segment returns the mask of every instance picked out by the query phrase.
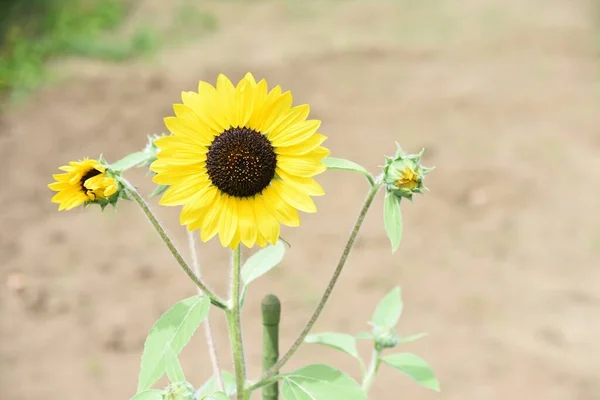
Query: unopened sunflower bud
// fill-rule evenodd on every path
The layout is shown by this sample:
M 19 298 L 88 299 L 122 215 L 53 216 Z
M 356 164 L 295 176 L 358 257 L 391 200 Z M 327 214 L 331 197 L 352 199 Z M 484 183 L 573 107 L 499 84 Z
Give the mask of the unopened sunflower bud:
M 428 189 L 423 184 L 424 176 L 435 168 L 428 168 L 421 165 L 420 162 L 424 149 L 420 152 L 416 154 L 405 154 L 398 144 L 398 149 L 395 157 L 386 157 L 386 164 L 383 169 L 384 173 L 384 181 L 386 185 L 387 191 L 399 197 L 403 197 L 412 200 L 413 194 L 419 194 Z
M 391 348 L 395 347 L 399 342 L 400 338 L 396 331 L 392 328 L 379 327 L 375 327 L 372 334 L 375 343 L 375 347 L 380 350 Z
M 163 400 L 195 400 L 195 391 L 192 385 L 186 382 L 175 382 L 177 383 L 172 383 L 167 387 L 162 395 Z

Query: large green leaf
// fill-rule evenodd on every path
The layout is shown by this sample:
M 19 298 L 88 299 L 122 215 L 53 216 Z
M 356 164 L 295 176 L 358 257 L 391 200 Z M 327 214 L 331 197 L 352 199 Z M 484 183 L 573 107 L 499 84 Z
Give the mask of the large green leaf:
M 339 399 L 348 400 L 366 400 L 366 395 L 360 386 L 349 376 L 343 372 L 326 365 L 318 364 L 314 364 L 305 367 L 291 373 L 287 373 L 282 375 L 281 395 L 284 400 L 335 400 Z
M 196 393 L 196 397 L 201 399 L 202 398 L 210 395 L 219 391 L 218 384 L 216 379 L 213 375 L 202 387 L 198 389 Z M 236 383 L 234 375 L 227 371 L 221 371 L 221 377 L 223 381 L 225 392 L 229 396 L 234 396 L 236 392 Z
M 401 297 L 401 292 L 399 287 L 396 287 L 385 296 L 378 304 L 372 318 L 372 323 L 376 326 L 384 328 L 394 328 L 398 322 L 403 310 L 403 303 Z
M 150 331 L 145 343 L 141 361 L 141 366 L 138 383 L 138 392 L 148 389 L 166 372 L 169 350 L 178 355 L 190 339 L 203 320 L 207 317 L 210 306 L 210 298 L 203 296 L 194 296 L 177 303 L 163 314 Z
M 305 343 L 319 344 L 328 346 L 344 352 L 358 359 L 360 358 L 356 345 L 356 338 L 348 334 L 330 332 L 321 333 L 308 335 L 305 339 Z
M 283 259 L 285 252 L 285 247 L 282 241 L 278 241 L 275 245 L 268 246 L 260 250 L 247 259 L 241 271 L 241 276 L 243 283 L 242 293 L 241 297 L 243 301 L 249 283 L 263 275 L 279 264 Z
M 400 203 L 400 198 L 390 192 L 386 192 L 384 203 L 384 224 L 387 235 L 391 243 L 392 253 L 394 253 L 398 248 L 401 240 L 403 228 Z
M 381 360 L 393 368 L 403 373 L 422 386 L 436 391 L 440 391 L 440 386 L 438 381 L 435 377 L 435 375 L 430 366 L 421 358 L 411 353 L 398 353 L 382 357 Z
M 323 160 L 323 163 L 328 167 L 326 168 L 333 170 L 343 170 L 361 173 L 366 177 L 373 186 L 374 180 L 372 176 L 367 169 L 358 164 L 351 161 L 345 159 L 328 157 Z
M 146 390 L 141 392 L 140 392 L 131 398 L 130 400 L 163 400 L 163 395 L 162 397 L 163 391 L 161 390 Z

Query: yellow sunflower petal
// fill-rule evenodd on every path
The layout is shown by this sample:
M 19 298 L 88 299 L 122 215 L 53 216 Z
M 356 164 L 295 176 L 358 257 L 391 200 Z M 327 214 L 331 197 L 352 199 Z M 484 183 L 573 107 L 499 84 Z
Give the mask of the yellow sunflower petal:
M 229 246 L 238 228 L 238 199 L 230 196 L 226 195 L 224 200 L 219 222 L 219 238 L 222 246 L 224 247 Z
M 159 204 L 167 206 L 172 206 L 185 204 L 192 197 L 198 192 L 199 188 L 203 188 L 209 185 L 208 177 L 203 176 L 193 177 L 182 180 L 171 186 L 166 190 L 159 202 Z
M 311 177 L 323 172 L 326 170 L 326 166 L 318 159 L 302 156 L 296 157 L 283 155 L 279 155 L 277 163 L 279 168 L 292 175 L 303 177 Z
M 164 142 L 171 143 L 176 139 L 179 139 L 180 143 L 184 141 L 188 143 L 197 144 L 204 146 L 210 145 L 214 137 L 212 131 L 198 121 L 192 121 L 176 117 L 164 117 L 164 122 L 169 131 L 174 135 L 179 135 L 183 138 L 178 138 L 170 136 L 166 136 L 156 139 L 155 142 L 158 147 L 162 147 L 158 143 Z
M 257 222 L 252 204 L 252 200 L 244 198 L 238 201 L 239 227 L 240 239 L 243 244 L 248 247 L 252 247 L 255 243 L 258 231 Z
M 311 136 L 315 134 L 316 130 L 320 127 L 321 121 L 317 120 L 309 120 L 307 121 L 301 122 L 291 126 L 281 132 L 278 136 L 274 137 L 269 136 L 269 138 L 276 147 L 292 146 L 306 140 Z
M 251 82 L 245 79 L 240 81 L 235 91 L 234 99 L 235 109 L 232 121 L 231 122 L 233 127 L 247 126 L 246 125 L 252 114 L 254 98 L 254 93 Z
M 213 186 L 206 186 L 205 188 L 200 190 L 189 202 L 185 203 L 180 214 L 180 223 L 183 225 L 187 225 L 201 218 L 200 214 L 204 212 L 207 207 L 214 207 L 216 198 L 217 200 L 218 190 Z
M 272 125 L 281 115 L 290 109 L 293 101 L 291 93 L 287 91 L 277 97 L 277 93 L 281 90 L 275 91 L 275 89 L 270 92 L 263 105 L 261 112 L 261 121 L 258 126 L 258 130 L 268 136 Z M 274 96 L 270 95 L 275 92 Z
M 276 154 L 289 155 L 294 156 L 303 155 L 315 149 L 324 142 L 327 138 L 326 136 L 316 133 L 305 140 L 298 143 L 290 146 L 280 147 L 275 147 Z
M 201 229 L 201 240 L 205 242 L 209 240 L 213 237 L 218 233 L 219 227 L 220 216 L 223 209 L 223 204 L 224 196 L 218 193 L 214 201 L 214 206 L 207 208 L 206 213 L 203 217 L 200 227 Z
M 169 185 L 184 179 L 191 177 L 197 177 L 206 176 L 207 172 L 205 162 L 186 165 L 185 166 L 175 165 L 167 169 L 163 169 L 155 167 L 155 163 L 153 163 L 151 169 L 158 174 L 151 179 L 158 184 Z
M 271 186 L 268 186 L 262 193 L 265 205 L 268 207 L 270 212 L 283 224 L 287 226 L 294 227 L 299 226 L 299 216 L 296 210 L 281 198 L 275 189 Z
M 311 196 L 321 196 L 325 194 L 323 189 L 320 184 L 316 182 L 313 178 L 307 178 L 295 176 L 289 174 L 279 168 L 276 169 L 276 174 L 282 178 L 285 183 L 290 184 L 294 186 L 305 193 Z
M 280 226 L 278 221 L 269 210 L 263 198 L 259 195 L 256 195 L 252 201 L 253 205 L 259 232 L 258 237 L 262 237 L 267 243 L 275 244 L 280 234 Z M 258 238 L 256 243 L 260 244 Z
M 284 134 L 287 129 L 291 128 L 295 125 L 299 123 L 305 122 L 310 112 L 310 107 L 307 105 L 301 105 L 292 108 L 285 114 L 272 124 L 269 130 L 269 140 L 274 141 L 279 137 Z
M 293 207 L 301 211 L 308 213 L 316 213 L 316 206 L 310 196 L 309 196 L 289 183 L 285 183 L 281 181 L 276 180 L 272 182 L 273 189 L 274 188 L 282 199 Z

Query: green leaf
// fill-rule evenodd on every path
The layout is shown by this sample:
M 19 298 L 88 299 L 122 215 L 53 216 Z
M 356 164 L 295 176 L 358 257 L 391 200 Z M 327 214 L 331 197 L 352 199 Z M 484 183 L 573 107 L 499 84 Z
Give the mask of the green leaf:
M 169 187 L 169 185 L 163 185 L 159 184 L 153 191 L 149 196 L 149 198 L 151 198 L 159 196 L 163 194 Z
M 325 333 L 311 334 L 305 338 L 305 342 L 308 343 L 325 345 L 344 352 L 356 358 L 360 358 L 356 346 L 356 338 L 348 334 L 329 332 L 323 332 Z
M 229 400 L 229 396 L 225 393 L 220 391 L 207 396 L 201 397 L 200 400 Z
M 376 326 L 387 328 L 392 328 L 396 326 L 402 313 L 403 307 L 400 288 L 396 287 L 385 296 L 378 304 L 372 318 L 372 323 Z
M 171 382 L 182 382 L 186 381 L 185 375 L 179 362 L 178 357 L 170 346 L 168 346 L 165 356 L 166 370 L 167 376 Z
M 404 337 L 401 337 L 399 343 L 406 343 L 418 340 L 419 339 L 428 335 L 427 333 L 418 333 L 420 334 L 416 334 Z
M 398 248 L 401 240 L 403 227 L 400 204 L 400 199 L 390 192 L 386 192 L 384 204 L 384 222 L 387 235 L 390 240 L 393 254 Z
M 151 153 L 140 151 L 129 154 L 120 160 L 110 165 L 110 169 L 117 171 L 124 171 L 131 168 L 139 165 L 143 163 L 153 156 Z
M 323 160 L 323 163 L 328 167 L 326 168 L 333 170 L 343 170 L 357 172 L 365 175 L 371 184 L 372 185 L 374 184 L 374 180 L 372 176 L 367 169 L 358 164 L 351 161 L 345 159 L 328 157 Z
M 212 376 L 202 387 L 198 389 L 196 393 L 196 397 L 202 399 L 204 395 L 205 397 L 215 393 L 219 391 L 218 384 L 215 376 Z M 225 392 L 228 396 L 234 396 L 236 392 L 236 383 L 234 375 L 227 371 L 221 371 L 221 377 L 223 381 Z
M 210 298 L 203 296 L 194 296 L 177 303 L 163 314 L 150 331 L 145 343 L 141 361 L 141 366 L 138 383 L 138 392 L 148 389 L 166 372 L 168 353 L 169 349 L 177 356 L 190 339 L 203 320 L 207 317 L 210 306 Z
M 164 398 L 162 397 L 163 391 L 161 390 L 145 390 L 141 392 L 140 392 L 131 398 L 130 400 L 161 400 Z
M 369 340 L 373 339 L 373 335 L 371 333 L 367 332 L 361 332 L 355 336 L 356 339 L 361 340 Z
M 283 259 L 285 252 L 285 247 L 282 241 L 278 241 L 275 245 L 268 246 L 252 255 L 245 263 L 241 271 L 241 276 L 243 283 L 242 293 L 241 297 L 243 302 L 248 284 L 269 271 L 279 264 Z
M 281 392 L 283 400 L 331 400 L 335 399 L 354 400 L 366 400 L 366 395 L 360 386 L 349 376 L 343 372 L 326 365 L 320 364 L 313 364 L 300 369 L 294 372 L 281 375 L 282 379 Z
M 410 353 L 400 353 L 386 356 L 381 358 L 382 361 L 397 370 L 403 373 L 422 386 L 440 392 L 440 386 L 438 381 L 435 377 L 434 373 L 428 364 L 422 358 Z

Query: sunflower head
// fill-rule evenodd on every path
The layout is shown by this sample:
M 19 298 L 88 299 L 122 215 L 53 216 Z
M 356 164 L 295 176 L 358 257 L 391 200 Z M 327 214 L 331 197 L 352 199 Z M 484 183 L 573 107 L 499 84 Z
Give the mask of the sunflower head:
M 292 106 L 291 92 L 282 92 L 279 85 L 269 91 L 265 81 L 256 82 L 252 74 L 247 74 L 235 87 L 227 77 L 220 74 L 215 87 L 205 82 L 199 82 L 198 92 L 182 92 L 182 104 L 174 104 L 175 116 L 165 118 L 165 123 L 171 134 L 153 141 L 159 150 L 157 158 L 150 167 L 157 175 L 152 179 L 157 183 L 168 187 L 160 201 L 162 205 L 174 206 L 183 205 L 179 221 L 190 230 L 200 230 L 201 240 L 206 241 L 218 234 L 222 245 L 236 248 L 240 242 L 248 247 L 276 242 L 280 232 L 280 225 L 299 226 L 298 210 L 311 213 L 317 211 L 311 197 L 325 194 L 314 178 L 326 169 L 322 161 L 330 152 L 321 145 L 327 137 L 316 132 L 321 121 L 308 119 L 309 105 Z
M 70 165 L 59 167 L 64 173 L 52 175 L 55 181 L 47 186 L 52 190 L 58 192 L 54 196 L 51 201 L 55 203 L 59 204 L 59 211 L 64 210 L 69 210 L 80 205 L 99 204 L 103 209 L 109 204 L 115 204 L 118 199 L 120 186 L 116 178 L 100 161 L 92 159 L 83 159 L 85 160 L 69 162 Z
M 386 164 L 383 169 L 384 173 L 384 180 L 388 191 L 401 198 L 405 198 L 412 200 L 413 194 L 421 194 L 423 190 L 428 190 L 423 184 L 424 176 L 434 168 L 428 168 L 421 165 L 420 161 L 423 154 L 424 150 L 416 154 L 405 154 L 399 145 L 395 156 L 386 158 Z

